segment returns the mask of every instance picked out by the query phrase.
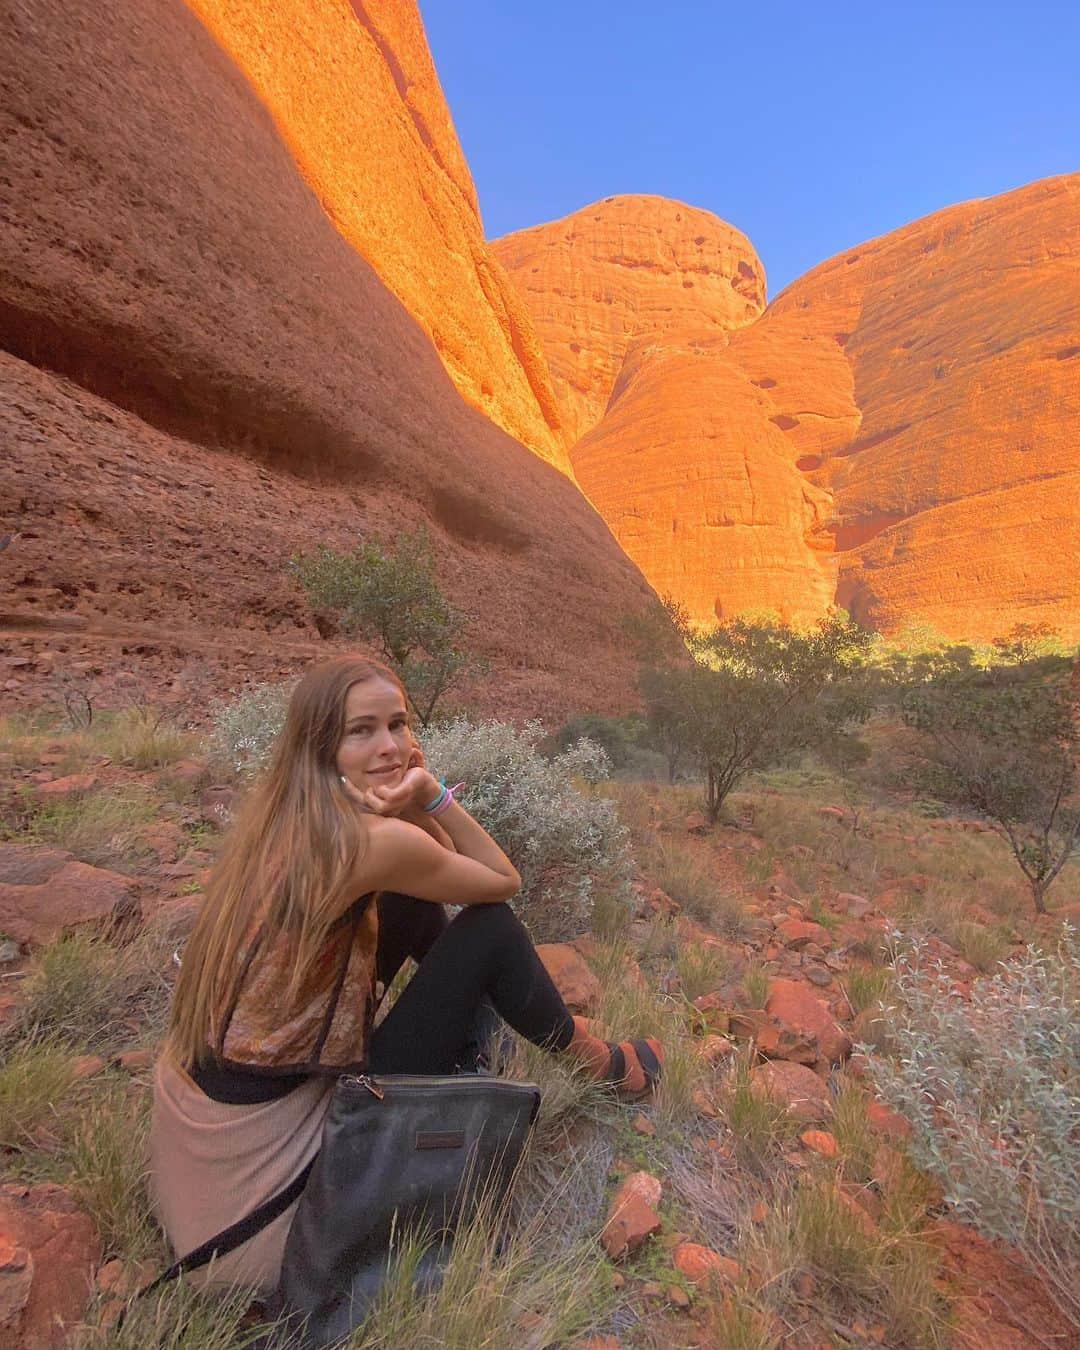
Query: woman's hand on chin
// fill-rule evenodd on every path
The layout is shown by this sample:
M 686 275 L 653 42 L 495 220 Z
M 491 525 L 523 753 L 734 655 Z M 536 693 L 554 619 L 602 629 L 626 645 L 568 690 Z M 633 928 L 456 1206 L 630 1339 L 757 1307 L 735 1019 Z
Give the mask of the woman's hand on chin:
M 342 781 L 348 795 L 366 811 L 383 816 L 407 816 L 420 811 L 439 795 L 440 784 L 421 764 L 410 764 L 397 784 L 381 784 L 359 788 L 343 777 Z

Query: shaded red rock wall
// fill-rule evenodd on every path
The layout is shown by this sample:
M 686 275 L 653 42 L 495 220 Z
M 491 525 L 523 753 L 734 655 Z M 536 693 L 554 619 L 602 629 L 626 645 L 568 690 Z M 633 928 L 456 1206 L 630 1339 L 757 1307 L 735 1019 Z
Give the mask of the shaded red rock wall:
M 467 401 L 540 455 L 569 473 L 554 395 L 528 310 L 485 244 L 475 191 L 431 59 L 414 0 L 207 0 L 188 0 L 257 91 L 326 213 L 343 236 L 368 261 L 432 339 L 454 383 Z
M 63 608 L 218 637 L 236 628 L 272 645 L 275 635 L 315 636 L 281 568 L 290 552 L 325 539 L 344 544 L 354 529 L 429 521 L 434 529 L 450 591 L 474 615 L 476 642 L 495 659 L 518 712 L 617 701 L 628 694 L 631 671 L 619 647 L 615 616 L 647 594 L 644 583 L 572 483 L 463 403 L 423 331 L 328 220 L 245 77 L 190 11 L 175 0 L 105 0 L 91 7 L 50 1 L 0 8 L 0 44 L 13 55 L 0 76 L 7 193 L 0 204 L 0 342 L 10 354 L 1 378 L 0 531 L 22 529 L 25 537 L 0 555 L 3 604 L 29 612 Z

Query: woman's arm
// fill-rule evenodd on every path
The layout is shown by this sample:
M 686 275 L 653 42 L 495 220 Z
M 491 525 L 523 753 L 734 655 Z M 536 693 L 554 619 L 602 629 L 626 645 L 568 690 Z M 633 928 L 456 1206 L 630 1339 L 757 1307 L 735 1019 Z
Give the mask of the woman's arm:
M 520 876 L 507 857 L 482 827 L 456 803 L 443 813 L 442 819 L 457 851 L 450 851 L 417 826 L 393 816 L 370 818 L 367 849 L 361 860 L 356 881 L 357 891 L 379 889 L 392 890 L 430 901 L 464 905 L 496 903 L 510 899 L 520 888 Z
M 442 826 L 439 821 L 420 808 L 412 807 L 401 812 L 399 818 L 405 820 L 423 830 L 432 837 L 435 841 L 451 851 L 456 851 L 453 841 L 448 833 Z
M 440 903 L 471 904 L 500 902 L 516 894 L 522 884 L 518 872 L 497 843 L 454 799 L 435 822 L 422 808 L 439 796 L 440 785 L 420 763 L 412 765 L 397 785 L 358 790 L 344 780 L 347 791 L 369 814 L 369 845 L 361 860 L 356 883 L 361 890 L 382 889 L 392 890 Z M 407 817 L 418 812 L 426 817 L 422 823 L 412 823 Z M 445 833 L 449 846 L 443 844 L 431 826 Z

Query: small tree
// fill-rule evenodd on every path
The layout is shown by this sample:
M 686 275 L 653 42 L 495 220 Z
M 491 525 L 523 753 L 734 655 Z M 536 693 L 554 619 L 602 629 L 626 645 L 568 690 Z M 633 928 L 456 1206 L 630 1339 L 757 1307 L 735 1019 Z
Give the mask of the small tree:
M 289 569 L 303 587 L 312 605 L 334 613 L 344 633 L 360 635 L 375 643 L 385 661 L 394 668 L 406 686 L 414 711 L 422 725 L 428 727 L 443 696 L 468 672 L 481 666 L 462 646 L 466 625 L 464 616 L 444 597 L 437 583 L 437 564 L 429 535 L 424 529 L 400 534 L 388 547 L 377 537 L 359 538 L 353 550 L 342 554 L 324 545 L 290 560 Z
M 640 680 L 650 725 L 661 744 L 676 746 L 701 767 L 706 783 L 706 815 L 714 823 L 728 794 L 747 773 L 780 763 L 802 750 L 821 745 L 865 720 L 873 707 L 862 661 L 872 638 L 844 614 L 836 612 L 805 633 L 778 622 L 737 619 L 689 639 L 690 659 L 686 664 L 645 667 Z
M 904 722 L 921 733 L 916 773 L 922 788 L 946 804 L 979 812 L 1004 836 L 1030 887 L 1036 912 L 1045 913 L 1045 894 L 1068 860 L 1080 850 L 1080 801 L 1077 794 L 1080 759 L 1080 694 L 1070 658 L 1054 654 L 1024 660 L 1024 652 L 1003 643 L 996 644 L 1007 660 L 984 667 L 977 665 L 970 648 L 953 648 L 930 677 L 909 687 L 903 699 Z

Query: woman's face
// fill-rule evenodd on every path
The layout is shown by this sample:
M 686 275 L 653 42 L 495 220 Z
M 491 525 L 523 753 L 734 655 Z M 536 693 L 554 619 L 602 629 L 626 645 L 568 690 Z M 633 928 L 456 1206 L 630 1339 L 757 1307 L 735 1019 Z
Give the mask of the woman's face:
M 349 688 L 346 699 L 344 733 L 337 752 L 336 765 L 338 772 L 360 789 L 383 785 L 397 785 L 408 765 L 410 755 L 415 743 L 408 725 L 407 712 L 402 694 L 393 684 L 378 678 L 357 682 Z

